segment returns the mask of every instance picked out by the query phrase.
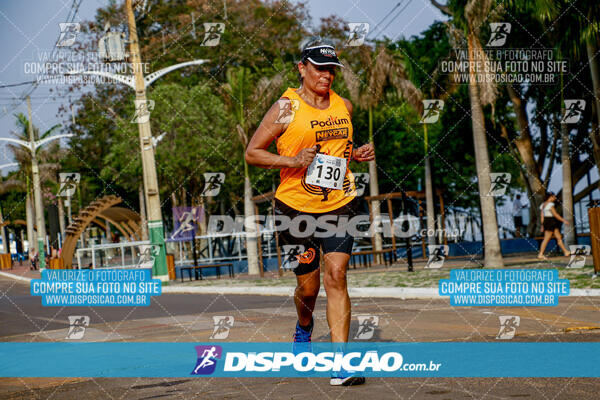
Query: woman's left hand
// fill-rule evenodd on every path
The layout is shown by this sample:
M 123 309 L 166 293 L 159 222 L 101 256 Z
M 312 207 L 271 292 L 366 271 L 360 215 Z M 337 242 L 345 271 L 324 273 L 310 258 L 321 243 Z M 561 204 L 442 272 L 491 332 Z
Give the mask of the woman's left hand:
M 374 160 L 375 156 L 374 151 L 374 145 L 370 143 L 362 146 L 354 151 L 353 158 L 356 161 L 361 162 L 365 162 Z

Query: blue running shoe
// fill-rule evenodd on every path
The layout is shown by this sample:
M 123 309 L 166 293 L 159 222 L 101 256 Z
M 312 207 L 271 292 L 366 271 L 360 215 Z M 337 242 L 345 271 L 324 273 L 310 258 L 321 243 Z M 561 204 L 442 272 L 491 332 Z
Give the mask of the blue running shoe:
M 330 386 L 350 386 L 361 385 L 365 383 L 365 378 L 359 375 L 355 372 L 347 371 L 342 369 L 338 372 L 333 372 L 332 376 L 330 380 Z
M 293 352 L 295 355 L 299 354 L 303 352 L 311 352 L 312 350 L 311 338 L 314 322 L 312 318 L 311 319 L 310 327 L 308 331 L 301 328 L 298 320 L 293 338 L 294 340 L 293 347 Z

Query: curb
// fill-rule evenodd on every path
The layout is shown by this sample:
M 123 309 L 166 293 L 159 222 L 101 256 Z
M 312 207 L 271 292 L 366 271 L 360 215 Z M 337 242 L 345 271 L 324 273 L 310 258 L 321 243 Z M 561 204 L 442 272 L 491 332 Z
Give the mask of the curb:
M 30 282 L 31 280 L 31 278 L 24 277 L 10 273 L 2 272 L 0 270 L 0 276 L 6 277 L 12 279 L 26 282 Z
M 271 286 L 267 287 L 263 286 L 210 286 L 205 287 L 195 286 L 189 286 L 169 285 L 162 288 L 162 293 L 183 294 L 225 294 L 248 295 L 279 296 L 292 296 L 296 287 L 286 286 Z M 353 298 L 386 298 L 409 299 L 440 299 L 448 297 L 438 295 L 438 288 L 375 287 L 355 287 L 349 289 L 349 295 Z M 571 289 L 568 297 L 600 297 L 600 289 Z M 0 271 L 0 276 L 25 282 L 30 282 L 31 278 L 24 277 L 13 274 Z M 324 290 L 322 296 L 326 296 Z
M 279 296 L 292 296 L 296 287 L 289 286 L 271 287 L 245 287 L 241 286 L 223 287 L 202 287 L 195 286 L 184 287 L 168 286 L 162 288 L 162 293 L 177 293 L 181 294 L 185 293 L 194 294 L 229 294 L 252 295 Z M 360 287 L 356 288 L 349 288 L 349 295 L 353 298 L 387 298 L 410 299 L 434 299 L 441 298 L 438 294 L 438 288 L 390 288 L 386 287 L 380 288 L 375 288 Z
M 206 287 L 190 286 L 169 286 L 161 288 L 163 293 L 192 294 L 228 294 L 278 296 L 289 296 L 293 295 L 295 287 L 288 286 L 274 287 L 252 287 L 234 286 L 228 287 L 210 286 Z M 439 299 L 448 297 L 438 295 L 438 288 L 413 288 L 391 287 L 355 287 L 349 289 L 349 295 L 353 298 L 386 298 L 409 299 Z M 571 289 L 568 297 L 595 297 L 600 296 L 600 289 Z
M 205 287 L 195 286 L 180 286 L 170 285 L 162 288 L 162 293 L 187 294 L 229 294 L 252 295 L 277 296 L 292 296 L 296 287 L 286 286 L 267 287 L 243 286 L 209 286 Z

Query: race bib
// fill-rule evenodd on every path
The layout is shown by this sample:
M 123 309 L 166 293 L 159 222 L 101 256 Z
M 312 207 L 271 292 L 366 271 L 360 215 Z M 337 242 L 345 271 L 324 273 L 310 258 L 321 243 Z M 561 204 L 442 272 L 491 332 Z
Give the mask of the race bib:
M 322 187 L 341 190 L 343 187 L 343 183 L 346 172 L 346 159 L 338 157 L 317 153 L 317 154 L 313 161 L 309 166 L 306 173 L 306 183 Z

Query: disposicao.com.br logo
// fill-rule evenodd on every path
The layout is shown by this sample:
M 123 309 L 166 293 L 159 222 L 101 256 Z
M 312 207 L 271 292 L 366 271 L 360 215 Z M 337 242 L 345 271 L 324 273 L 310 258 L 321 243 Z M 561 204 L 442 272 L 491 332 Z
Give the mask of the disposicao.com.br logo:
M 435 373 L 440 371 L 441 364 L 429 359 L 425 362 L 413 363 L 404 362 L 403 354 L 394 351 L 370 350 L 363 348 L 328 351 L 322 351 L 304 352 L 296 354 L 290 351 L 253 351 L 227 351 L 227 346 L 222 343 L 218 348 L 206 346 L 196 346 L 198 361 L 191 375 L 236 376 L 290 376 L 304 376 L 308 373 L 317 373 L 328 374 L 342 370 L 358 372 L 368 375 L 375 376 L 379 373 L 401 375 L 407 372 Z

